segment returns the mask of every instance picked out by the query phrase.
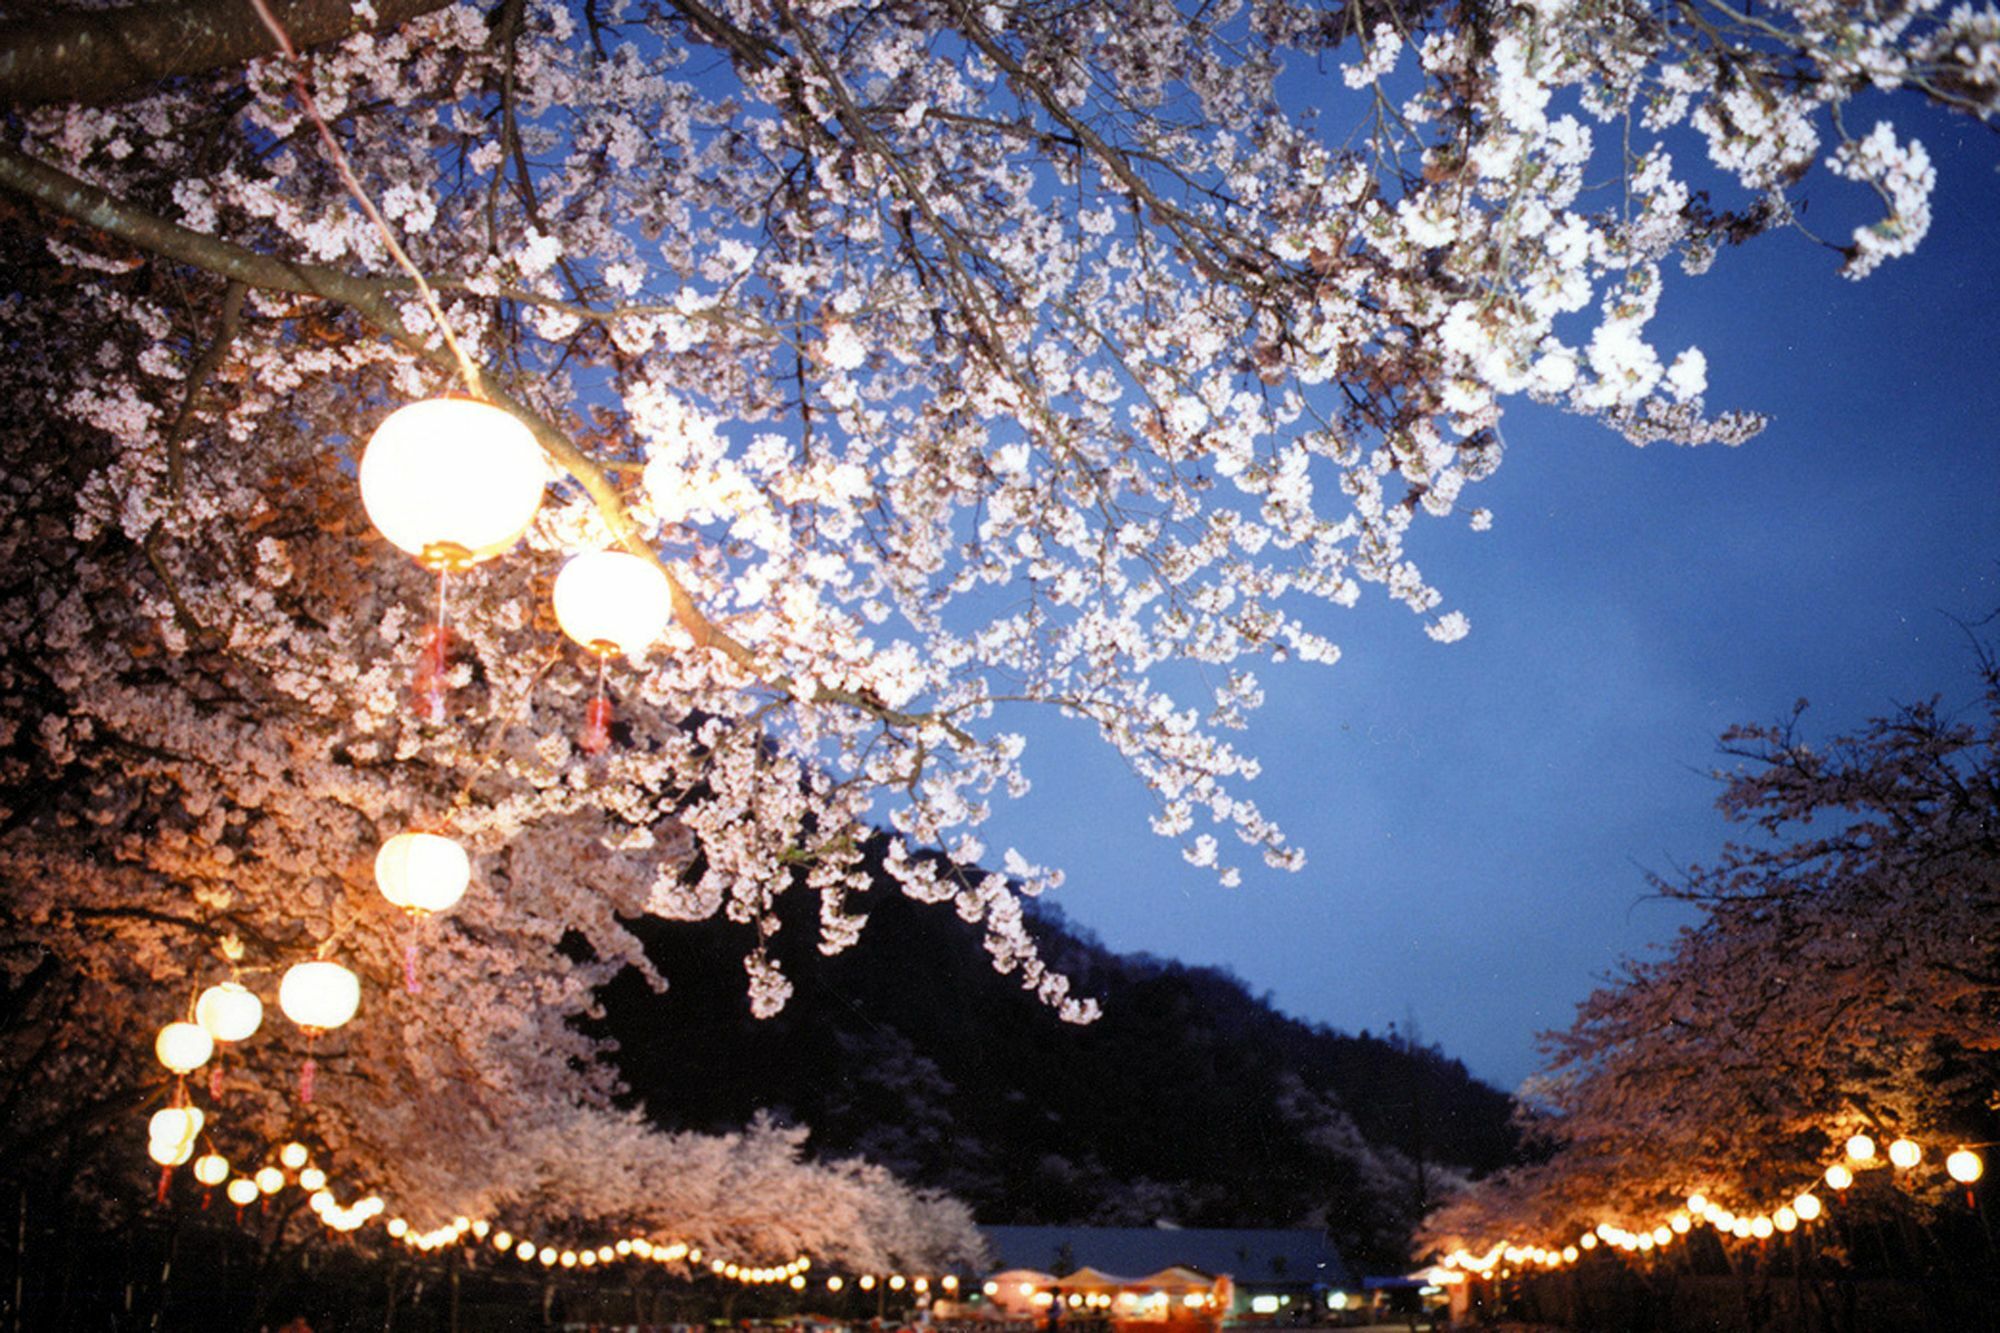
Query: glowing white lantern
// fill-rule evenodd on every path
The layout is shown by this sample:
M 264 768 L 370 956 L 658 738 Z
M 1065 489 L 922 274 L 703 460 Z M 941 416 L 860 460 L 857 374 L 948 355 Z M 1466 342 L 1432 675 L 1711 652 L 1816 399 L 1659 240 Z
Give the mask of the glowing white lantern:
M 578 1256 L 573 1250 L 563 1250 L 559 1257 L 561 1265 L 565 1268 L 574 1268 L 578 1261 Z
M 1853 1173 L 1844 1164 L 1836 1163 L 1827 1168 L 1824 1177 L 1827 1184 L 1837 1191 L 1845 1190 L 1853 1184 Z
M 506 1252 L 512 1248 L 514 1239 L 510 1233 L 504 1230 L 494 1234 L 492 1241 L 493 1246 L 497 1251 Z
M 620 651 L 637 659 L 660 637 L 672 615 L 671 591 L 666 576 L 656 564 L 624 551 L 608 550 L 579 554 L 568 561 L 558 575 L 553 590 L 554 611 L 561 629 L 577 643 L 603 656 Z
M 231 1203 L 243 1207 L 259 1198 L 258 1186 L 251 1180 L 243 1177 L 238 1177 L 230 1181 L 226 1193 Z
M 1899 1138 L 1889 1145 L 1887 1152 L 1892 1165 L 1900 1169 L 1909 1169 L 1914 1167 L 1921 1161 L 1922 1151 L 1918 1144 L 1906 1138 Z
M 1774 1230 L 1774 1222 L 1767 1216 L 1759 1215 L 1751 1221 L 1750 1228 L 1752 1235 L 1761 1240 L 1770 1238 Z
M 209 1153 L 195 1160 L 193 1173 L 198 1182 L 205 1186 L 212 1187 L 222 1183 L 228 1176 L 230 1162 L 219 1154 Z
M 405 1219 L 398 1217 L 390 1220 L 386 1225 L 386 1233 L 393 1238 L 400 1238 L 407 1234 L 410 1225 Z
M 384 897 L 398 908 L 417 913 L 435 913 L 447 910 L 460 900 L 470 881 L 471 867 L 465 850 L 451 838 L 428 833 L 404 832 L 389 839 L 380 850 L 375 862 L 375 878 Z
M 1689 1195 L 1686 1202 L 1689 1212 L 1693 1214 L 1703 1214 L 1709 1202 L 1703 1194 L 1697 1192 Z
M 1876 1145 L 1873 1139 L 1865 1134 L 1857 1134 L 1846 1140 L 1845 1149 L 1847 1157 L 1857 1163 L 1863 1163 L 1873 1160 L 1876 1154 Z
M 239 1042 L 253 1035 L 262 1023 L 263 1005 L 256 995 L 237 982 L 225 981 L 208 987 L 199 996 L 196 1006 L 196 1021 L 214 1040 L 222 1042 Z
M 214 1052 L 214 1040 L 204 1028 L 192 1022 L 176 1021 L 163 1026 L 156 1038 L 155 1051 L 160 1063 L 177 1075 L 184 1075 L 206 1063 Z
M 1983 1174 L 1983 1162 L 1978 1153 L 1965 1149 L 1960 1149 L 1948 1155 L 1946 1162 L 1947 1173 L 1956 1181 L 1969 1185 L 1979 1180 Z
M 295 1171 L 304 1166 L 309 1159 L 309 1151 L 304 1145 L 295 1141 L 284 1144 L 279 1151 L 279 1163 L 286 1169 Z
M 153 1114 L 149 1121 L 149 1140 L 154 1144 L 191 1145 L 200 1133 L 205 1119 L 203 1112 L 192 1106 L 165 1108 Z
M 278 1168 L 267 1165 L 255 1173 L 253 1180 L 259 1190 L 265 1194 L 274 1194 L 285 1186 L 285 1174 Z
M 327 961 L 312 961 L 294 965 L 284 974 L 279 991 L 279 1005 L 286 1016 L 301 1027 L 316 1032 L 337 1029 L 349 1021 L 357 1011 L 360 997 L 359 981 L 355 974 L 339 964 Z
M 148 1153 L 152 1160 L 164 1167 L 176 1167 L 188 1161 L 192 1154 L 194 1143 L 171 1140 L 155 1139 L 149 1143 Z
M 299 1183 L 301 1188 L 310 1192 L 320 1191 L 326 1184 L 327 1177 L 323 1171 L 314 1167 L 308 1167 L 299 1173 Z
M 1774 1213 L 1772 1219 L 1777 1231 L 1789 1233 L 1796 1229 L 1799 1224 L 1798 1214 L 1790 1207 L 1781 1206 Z
M 1793 1200 L 1792 1209 L 1802 1221 L 1809 1222 L 1818 1218 L 1823 1210 L 1823 1206 L 1816 1196 L 1809 1194 L 1802 1194 Z
M 530 429 L 515 416 L 490 404 L 460 397 L 417 401 L 395 411 L 377 427 L 365 450 L 357 472 L 363 503 L 371 522 L 390 542 L 433 568 L 463 568 L 510 548 L 532 520 L 542 498 L 549 467 Z
M 532 1241 L 524 1240 L 519 1243 L 515 1252 L 518 1259 L 522 1261 L 528 1261 L 536 1256 L 536 1248 Z

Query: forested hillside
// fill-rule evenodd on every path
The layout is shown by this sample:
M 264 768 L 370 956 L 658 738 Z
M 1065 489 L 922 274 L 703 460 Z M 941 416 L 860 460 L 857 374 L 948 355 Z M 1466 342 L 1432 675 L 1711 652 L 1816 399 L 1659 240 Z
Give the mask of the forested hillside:
M 865 1155 L 918 1183 L 947 1189 L 970 1203 L 982 1221 L 1210 1225 L 1325 1225 L 1358 1261 L 1399 1264 L 1409 1227 L 1455 1180 L 1502 1165 L 1514 1151 L 1509 1098 L 1472 1078 L 1460 1063 L 1401 1034 L 1348 1036 L 1285 1017 L 1226 972 L 1113 953 L 1045 907 L 1030 915 L 1045 958 L 1105 1007 L 1100 1022 L 1070 1026 L 986 963 L 976 928 L 885 888 L 856 903 L 872 920 L 859 945 L 832 958 L 818 955 L 810 920 L 785 921 L 773 944 L 798 993 L 775 1018 L 751 1017 L 741 978 L 742 927 L 717 922 L 640 925 L 650 954 L 673 986 L 657 997 L 629 973 L 606 991 L 606 1030 L 620 1042 L 619 1063 L 649 1112 L 670 1128 L 736 1127 L 761 1110 L 809 1125 L 818 1152 Z

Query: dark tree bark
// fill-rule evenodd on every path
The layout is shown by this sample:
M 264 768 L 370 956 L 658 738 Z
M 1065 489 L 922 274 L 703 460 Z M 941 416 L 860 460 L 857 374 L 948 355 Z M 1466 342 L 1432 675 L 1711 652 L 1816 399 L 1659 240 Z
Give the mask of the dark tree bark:
M 22 106 L 61 101 L 104 102 L 131 96 L 166 78 L 215 70 L 275 52 L 276 44 L 248 0 L 165 0 L 155 3 L 97 12 L 67 12 L 0 23 L 0 104 Z M 444 7 L 448 0 L 375 0 L 376 22 L 370 26 L 357 19 L 350 0 L 267 0 L 272 11 L 299 49 L 334 41 L 366 27 L 377 31 L 394 27 L 415 16 Z

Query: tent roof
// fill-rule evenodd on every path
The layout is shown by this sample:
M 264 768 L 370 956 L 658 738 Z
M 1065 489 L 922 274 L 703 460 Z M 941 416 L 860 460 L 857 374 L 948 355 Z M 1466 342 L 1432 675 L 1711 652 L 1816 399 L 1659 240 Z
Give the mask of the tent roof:
M 1067 1275 L 1053 1280 L 1056 1288 L 1068 1290 L 1113 1288 L 1134 1285 L 1134 1280 L 1113 1275 L 1088 1266 L 1084 1266 Z
M 1212 1276 L 1182 1265 L 1172 1265 L 1138 1280 L 1138 1285 L 1165 1287 L 1211 1287 L 1215 1280 Z

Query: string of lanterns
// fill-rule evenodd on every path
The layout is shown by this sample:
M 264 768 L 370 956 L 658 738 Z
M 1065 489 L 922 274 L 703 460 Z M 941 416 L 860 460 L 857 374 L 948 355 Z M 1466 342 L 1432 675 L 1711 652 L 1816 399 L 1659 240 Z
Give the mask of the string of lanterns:
M 1462 1248 L 1441 1259 L 1443 1266 L 1477 1277 L 1510 1276 L 1517 1267 L 1553 1269 L 1578 1262 L 1582 1255 L 1603 1245 L 1630 1254 L 1650 1254 L 1689 1234 L 1697 1224 L 1710 1225 L 1721 1239 L 1766 1241 L 1779 1234 L 1788 1234 L 1824 1216 L 1824 1202 L 1808 1187 L 1777 1207 L 1739 1214 L 1694 1191 L 1685 1199 L 1685 1210 L 1678 1210 L 1650 1229 L 1631 1230 L 1605 1221 L 1563 1247 L 1525 1246 L 1509 1241 L 1497 1242 L 1481 1255 Z M 1838 1197 L 1856 1182 L 1855 1170 L 1879 1164 L 1877 1143 L 1871 1136 L 1858 1132 L 1844 1141 L 1843 1158 L 1827 1166 L 1819 1179 Z M 1974 1148 L 1960 1145 L 1944 1157 L 1945 1174 L 1964 1187 L 1968 1207 L 1977 1205 L 1972 1187 L 1984 1174 L 1984 1159 Z M 1887 1163 L 1897 1171 L 1914 1170 L 1924 1159 L 1923 1147 L 1908 1137 L 1899 1137 L 1886 1147 Z

